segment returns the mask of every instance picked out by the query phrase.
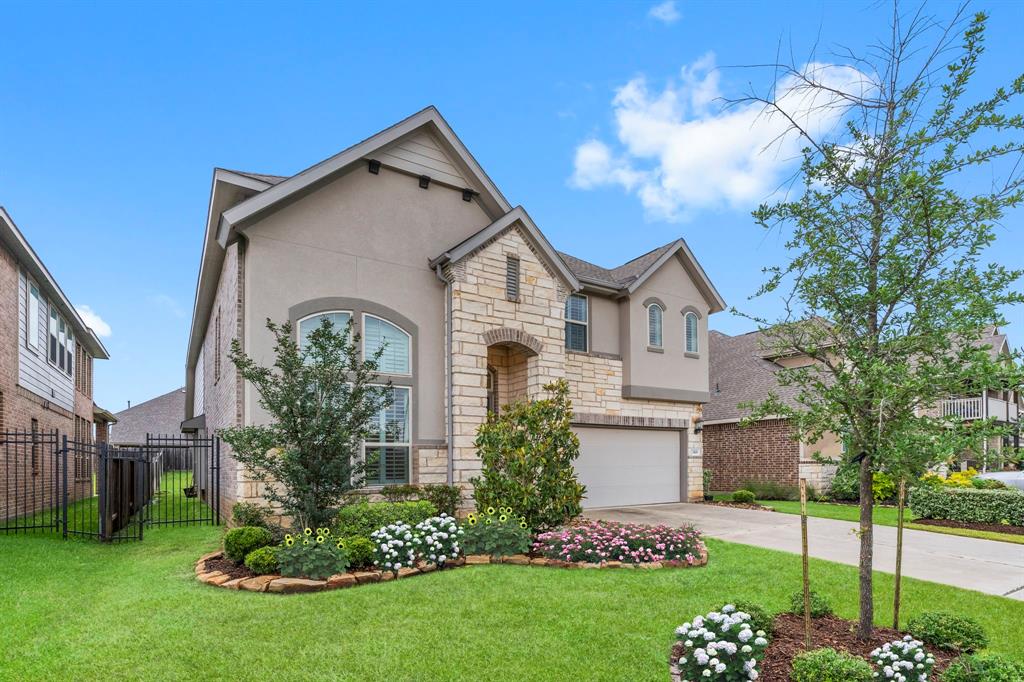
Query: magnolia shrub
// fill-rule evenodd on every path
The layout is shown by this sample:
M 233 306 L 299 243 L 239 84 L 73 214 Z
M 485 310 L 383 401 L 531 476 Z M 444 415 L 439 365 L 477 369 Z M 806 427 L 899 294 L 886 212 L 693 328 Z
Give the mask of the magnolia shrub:
M 677 638 L 683 646 L 675 649 L 674 661 L 683 682 L 703 682 L 707 680 L 734 682 L 759 679 L 757 666 L 769 644 L 764 630 L 753 630 L 750 615 L 736 609 L 734 605 L 728 603 L 719 611 L 711 612 L 704 616 L 698 616 L 676 629 Z
M 927 682 L 935 661 L 933 657 L 926 652 L 921 641 L 916 640 L 908 634 L 903 640 L 898 640 L 885 644 L 871 652 L 870 658 L 877 666 L 880 672 L 875 675 L 880 679 L 891 680 L 895 682 Z

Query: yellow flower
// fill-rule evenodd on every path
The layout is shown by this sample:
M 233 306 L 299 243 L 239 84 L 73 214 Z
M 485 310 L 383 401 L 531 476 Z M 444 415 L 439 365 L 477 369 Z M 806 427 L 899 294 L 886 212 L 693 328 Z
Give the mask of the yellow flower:
M 342 541 L 339 540 L 338 542 L 337 540 L 336 547 L 339 549 L 344 549 L 344 545 Z
M 332 534 L 330 528 L 323 528 L 322 531 L 323 535 L 328 537 Z
M 524 529 L 528 528 L 527 527 L 527 523 L 525 521 L 521 521 L 520 523 L 520 527 Z
M 485 521 L 485 522 L 487 525 L 491 525 L 492 524 L 492 520 L 491 518 L 487 518 Z
M 476 517 L 471 515 L 467 520 L 469 525 L 476 525 L 477 521 Z
M 294 537 L 290 534 L 286 534 L 285 537 L 285 541 L 294 539 L 292 538 Z
M 318 535 L 316 539 L 316 541 L 318 544 L 322 544 L 323 543 L 325 539 L 324 536 L 320 535 Z
M 290 547 L 294 545 L 295 540 L 290 535 L 286 537 L 285 542 L 286 547 Z
M 307 546 L 311 543 L 310 542 L 308 538 L 303 540 L 303 546 Z
M 311 536 L 312 534 L 312 529 L 308 528 L 305 528 L 304 533 L 307 536 Z
M 508 520 L 508 516 L 504 513 L 499 516 L 499 521 L 503 523 L 507 521 Z
M 495 514 L 495 508 L 493 507 L 488 507 L 486 511 L 487 515 L 491 515 Z
M 512 510 L 510 507 L 502 507 L 500 510 L 502 514 L 511 514 Z

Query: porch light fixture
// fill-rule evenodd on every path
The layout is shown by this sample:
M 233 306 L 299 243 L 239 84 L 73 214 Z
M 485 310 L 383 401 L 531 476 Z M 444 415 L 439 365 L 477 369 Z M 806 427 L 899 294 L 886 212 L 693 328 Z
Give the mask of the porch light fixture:
M 695 434 L 702 433 L 704 420 L 703 417 L 698 417 L 694 420 L 693 427 L 693 431 Z
M 368 169 L 371 174 L 379 174 L 381 163 L 379 160 L 374 159 L 370 159 L 368 162 Z
M 425 175 L 421 175 L 419 178 L 419 187 L 423 189 L 428 189 L 431 180 L 430 176 Z

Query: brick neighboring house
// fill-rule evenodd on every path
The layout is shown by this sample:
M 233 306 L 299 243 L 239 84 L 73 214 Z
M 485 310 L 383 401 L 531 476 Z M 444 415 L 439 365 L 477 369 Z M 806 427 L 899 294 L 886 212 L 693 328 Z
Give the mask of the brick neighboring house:
M 570 382 L 582 455 L 576 467 L 588 489 L 587 506 L 679 501 L 701 496 L 702 441 L 695 424 L 708 397 L 707 319 L 725 304 L 683 240 L 676 240 L 615 268 L 604 268 L 556 251 L 523 208 L 511 206 L 434 107 L 429 108 L 291 177 L 215 170 L 186 365 L 185 430 L 211 434 L 230 425 L 260 423 L 266 419 L 251 386 L 244 385 L 226 356 L 232 338 L 262 364 L 272 364 L 272 342 L 263 320 L 292 321 L 299 341 L 326 316 L 339 325 L 351 320 L 362 334 L 365 354 L 388 342 L 381 373 L 394 384 L 394 405 L 380 416 L 382 436 L 363 445 L 371 462 L 371 485 L 406 482 L 453 482 L 469 492 L 469 481 L 481 468 L 472 440 L 487 413 L 518 399 L 538 396 L 544 383 L 563 376 Z M 259 500 L 262 492 L 222 447 L 221 490 L 225 511 L 235 499 Z
M 759 402 L 773 392 L 789 405 L 796 407 L 796 388 L 779 385 L 777 374 L 789 368 L 809 365 L 811 360 L 805 356 L 773 352 L 760 331 L 730 337 L 716 330 L 709 333 L 710 367 L 710 400 L 704 411 L 704 466 L 712 471 L 712 489 L 726 491 L 742 488 L 746 481 L 757 480 L 796 486 L 801 476 L 819 491 L 825 489 L 835 472 L 835 466 L 817 461 L 813 455 L 839 460 L 845 450 L 840 436 L 829 433 L 814 445 L 798 442 L 787 419 L 766 419 L 742 428 L 739 421 L 749 413 L 738 406 L 742 403 Z M 1017 424 L 1024 402 L 1019 391 L 990 389 L 979 396 L 950 397 L 934 408 L 947 415 L 969 420 L 993 417 L 1004 423 Z M 974 452 L 964 454 L 963 465 L 1002 461 L 1001 451 L 1019 448 L 1019 428 L 1016 436 L 980 443 Z M 1009 346 L 1005 335 L 993 328 L 986 331 L 977 344 L 989 347 L 993 358 L 1010 357 Z
M 133 445 L 146 443 L 147 435 L 180 435 L 185 407 L 185 388 L 181 387 L 123 410 L 114 415 L 117 421 L 110 433 L 110 443 L 116 445 Z
M 81 441 L 92 441 L 94 422 L 100 425 L 100 436 L 104 434 L 109 414 L 93 403 L 93 359 L 108 359 L 108 353 L 97 336 L 83 321 L 57 283 L 6 211 L 0 206 L 0 432 L 11 431 L 45 434 L 56 432 Z M 54 477 L 53 459 L 41 443 L 22 448 L 8 445 L 0 465 L 0 479 L 12 490 L 15 485 L 30 488 L 47 486 Z M 88 466 L 76 465 L 70 488 L 72 498 L 91 493 L 91 472 Z M 4 517 L 33 510 L 24 506 L 19 510 L 6 509 Z M 21 499 L 29 505 L 31 497 Z

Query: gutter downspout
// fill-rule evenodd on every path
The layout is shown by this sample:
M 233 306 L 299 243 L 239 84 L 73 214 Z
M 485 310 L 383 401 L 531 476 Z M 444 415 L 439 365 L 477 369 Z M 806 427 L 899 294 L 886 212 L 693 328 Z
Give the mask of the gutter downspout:
M 453 312 L 453 300 L 452 283 L 444 276 L 441 264 L 437 263 L 435 267 L 435 275 L 445 284 L 446 306 L 446 337 L 445 341 L 446 347 L 446 370 L 447 434 L 447 461 L 446 480 L 449 485 L 454 484 L 454 451 L 453 434 L 454 430 L 452 360 L 453 338 L 452 322 Z

